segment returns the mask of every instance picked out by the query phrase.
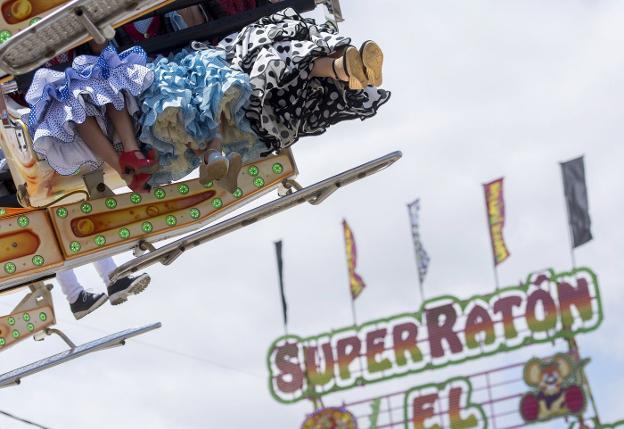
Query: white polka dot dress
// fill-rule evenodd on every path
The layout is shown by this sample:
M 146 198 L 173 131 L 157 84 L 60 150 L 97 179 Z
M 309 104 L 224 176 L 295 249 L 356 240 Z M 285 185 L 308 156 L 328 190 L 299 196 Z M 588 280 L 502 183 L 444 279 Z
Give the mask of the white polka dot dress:
M 318 25 L 312 19 L 304 18 L 289 8 L 270 16 L 265 17 L 243 29 L 240 33 L 226 37 L 219 45 L 226 50 L 233 67 L 249 74 L 253 92 L 246 113 L 254 131 L 270 150 L 278 150 L 294 144 L 300 137 L 323 134 L 330 125 L 346 120 L 359 118 L 363 120 L 375 115 L 379 107 L 390 99 L 390 92 L 379 88 L 369 87 L 363 90 L 349 90 L 344 82 L 329 78 L 311 78 L 310 74 L 315 59 L 325 57 L 350 44 L 350 39 L 337 34 L 336 28 L 330 23 Z

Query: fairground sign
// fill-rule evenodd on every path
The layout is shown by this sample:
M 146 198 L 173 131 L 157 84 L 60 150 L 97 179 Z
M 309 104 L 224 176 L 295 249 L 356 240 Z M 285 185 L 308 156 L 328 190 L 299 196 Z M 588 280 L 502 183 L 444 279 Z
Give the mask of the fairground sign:
M 466 300 L 445 296 L 426 301 L 419 312 L 402 314 L 306 338 L 290 335 L 281 337 L 273 343 L 268 353 L 269 383 L 272 394 L 277 401 L 288 403 L 347 389 L 363 384 L 377 382 L 479 358 L 594 330 L 600 325 L 603 317 L 597 278 L 591 270 L 583 268 L 569 272 L 557 273 L 551 270 L 530 275 L 525 283 L 519 286 L 502 289 L 492 294 L 476 296 Z

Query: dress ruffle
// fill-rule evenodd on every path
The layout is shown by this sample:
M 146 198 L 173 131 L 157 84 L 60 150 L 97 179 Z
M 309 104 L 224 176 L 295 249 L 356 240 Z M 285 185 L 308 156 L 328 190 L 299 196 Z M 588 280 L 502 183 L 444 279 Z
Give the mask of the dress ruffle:
M 246 115 L 254 131 L 270 150 L 278 150 L 293 144 L 301 137 L 322 134 L 330 126 L 341 121 L 358 118 L 363 120 L 375 115 L 379 107 L 389 100 L 390 92 L 380 88 L 369 87 L 359 91 L 349 90 L 346 84 L 336 79 L 311 77 L 313 64 L 316 59 L 328 56 L 351 44 L 351 39 L 337 34 L 337 28 L 330 22 L 318 25 L 313 19 L 302 17 L 289 7 L 282 11 L 263 18 L 221 41 L 219 46 L 225 49 L 233 68 L 249 74 L 253 90 Z
M 75 174 L 83 166 L 93 169 L 98 168 L 101 164 L 77 133 L 75 124 L 84 123 L 87 117 L 95 117 L 106 134 L 105 108 L 109 103 L 119 110 L 126 108 L 130 97 L 137 96 L 152 84 L 153 73 L 146 67 L 147 55 L 140 47 L 134 47 L 118 54 L 114 48 L 109 44 L 99 56 L 86 55 L 75 57 L 71 67 L 62 72 L 43 68 L 36 72 L 31 85 L 25 97 L 31 108 L 30 114 L 23 118 L 28 125 L 33 141 L 33 150 L 47 159 L 52 168 L 62 175 Z
M 251 136 L 251 129 L 245 117 L 244 107 L 251 93 L 248 75 L 231 69 L 225 59 L 225 52 L 217 49 L 202 48 L 198 50 L 183 50 L 172 56 L 158 58 L 148 66 L 154 75 L 154 84 L 139 97 L 142 111 L 140 141 L 146 145 L 147 149 L 154 148 L 159 152 L 161 169 L 153 175 L 150 184 L 157 185 L 180 179 L 198 167 L 201 161 L 201 154 L 220 131 L 222 126 L 235 128 Z

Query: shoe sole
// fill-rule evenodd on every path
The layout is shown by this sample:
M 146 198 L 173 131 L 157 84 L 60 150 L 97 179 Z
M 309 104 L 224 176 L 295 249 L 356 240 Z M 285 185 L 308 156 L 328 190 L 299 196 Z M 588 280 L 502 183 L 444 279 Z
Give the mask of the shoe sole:
M 93 304 L 89 309 L 75 313 L 73 313 L 76 320 L 79 320 L 96 310 L 100 307 L 108 300 L 108 296 L 104 295 Z
M 222 179 L 226 176 L 228 170 L 228 166 L 226 160 L 213 161 L 209 164 L 202 164 L 200 167 L 200 173 L 199 182 L 203 185 L 207 184 L 210 181 Z
M 348 85 L 351 90 L 362 90 L 367 86 L 368 80 L 366 75 L 365 68 L 362 58 L 358 50 L 353 47 L 348 47 L 344 55 L 344 69 L 349 78 Z
M 118 292 L 108 297 L 109 298 L 111 305 L 115 306 L 120 304 L 125 303 L 130 295 L 136 295 L 144 291 L 148 286 L 151 280 L 148 274 L 143 274 L 136 279 L 126 290 Z
M 382 84 L 382 70 L 384 57 L 383 52 L 377 43 L 373 41 L 365 41 L 360 49 L 360 53 L 367 77 L 370 85 L 377 87 Z

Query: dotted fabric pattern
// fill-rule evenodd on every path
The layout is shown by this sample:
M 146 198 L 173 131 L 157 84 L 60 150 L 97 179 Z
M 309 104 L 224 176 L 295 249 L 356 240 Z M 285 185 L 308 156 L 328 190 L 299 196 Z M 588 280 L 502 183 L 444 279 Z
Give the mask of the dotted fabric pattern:
M 154 74 L 146 67 L 147 55 L 140 47 L 133 47 L 119 54 L 112 45 L 108 45 L 99 56 L 86 55 L 75 57 L 71 67 L 62 72 L 44 68 L 38 70 L 25 97 L 31 108 L 30 114 L 22 118 L 28 125 L 33 141 L 33 148 L 38 154 L 46 159 L 52 168 L 62 175 L 73 175 L 84 165 L 93 170 L 101 165 L 101 161 L 96 158 L 77 133 L 76 124 L 84 123 L 87 117 L 95 117 L 104 130 L 106 121 L 105 112 L 106 105 L 111 104 L 117 111 L 126 108 L 127 103 L 126 98 L 137 96 L 152 84 Z
M 206 150 L 209 143 L 218 134 L 221 127 L 236 129 L 240 135 L 252 133 L 243 108 L 250 98 L 251 88 L 248 76 L 229 67 L 223 50 L 196 45 L 198 50 L 184 50 L 172 56 L 158 58 L 148 66 L 154 72 L 154 84 L 139 96 L 142 114 L 140 119 L 141 131 L 139 138 L 148 148 L 154 148 L 159 152 L 160 170 L 154 174 L 150 180 L 150 185 L 158 185 L 183 178 L 200 165 L 202 152 Z
M 323 134 L 329 126 L 342 121 L 359 118 L 363 120 L 375 115 L 379 107 L 389 100 L 391 93 L 383 89 L 370 87 L 360 91 L 349 90 L 345 83 L 335 79 L 310 77 L 314 60 L 325 57 L 350 44 L 351 39 L 337 34 L 337 28 L 330 22 L 318 26 L 313 19 L 304 18 L 289 8 L 266 17 L 242 29 L 240 33 L 226 37 L 219 45 L 225 50 L 233 68 L 249 74 L 253 90 L 246 115 L 254 131 L 270 150 L 278 150 L 293 144 L 301 137 Z

